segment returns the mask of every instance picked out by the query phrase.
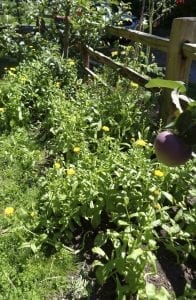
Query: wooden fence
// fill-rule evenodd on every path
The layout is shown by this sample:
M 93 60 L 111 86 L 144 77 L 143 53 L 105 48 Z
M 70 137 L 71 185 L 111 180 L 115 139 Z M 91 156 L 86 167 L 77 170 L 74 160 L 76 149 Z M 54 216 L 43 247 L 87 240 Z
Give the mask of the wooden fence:
M 163 52 L 167 53 L 167 60 L 165 78 L 171 80 L 178 80 L 187 83 L 189 76 L 192 60 L 196 60 L 196 18 L 190 18 L 177 18 L 173 20 L 170 36 L 170 38 L 164 38 L 150 34 L 134 30 L 129 30 L 117 27 L 108 27 L 108 33 L 113 35 L 144 44 Z M 105 64 L 119 72 L 122 76 L 126 77 L 144 87 L 150 78 L 142 75 L 130 68 L 126 67 L 121 64 L 114 61 L 109 57 L 87 46 L 83 47 L 83 56 L 84 66 L 87 72 L 88 72 L 92 75 L 93 73 L 90 69 L 89 60 L 90 62 L 90 57 L 99 62 Z M 163 120 L 167 120 L 169 116 L 173 114 L 173 106 L 171 102 L 170 91 L 166 90 L 163 93 L 163 104 L 161 108 L 161 113 Z

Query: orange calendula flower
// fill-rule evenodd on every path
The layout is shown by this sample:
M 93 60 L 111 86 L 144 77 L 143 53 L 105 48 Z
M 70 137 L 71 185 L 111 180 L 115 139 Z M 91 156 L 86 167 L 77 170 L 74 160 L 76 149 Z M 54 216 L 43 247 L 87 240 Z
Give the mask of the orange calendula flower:
M 154 170 L 154 176 L 161 177 L 163 177 L 165 175 L 163 171 L 162 173 L 162 171 L 157 169 L 158 170 Z
M 67 170 L 67 175 L 71 176 L 75 175 L 76 172 L 74 168 L 70 168 L 68 169 Z
M 8 216 L 9 217 L 14 215 L 14 208 L 12 207 L 6 207 L 4 210 L 5 217 L 6 216 Z
M 105 132 L 109 132 L 110 130 L 108 126 L 102 126 L 102 130 Z
M 135 141 L 135 144 L 139 146 L 145 147 L 147 143 L 145 143 L 147 142 L 142 139 L 139 139 Z
M 73 152 L 75 153 L 79 153 L 80 151 L 80 147 L 77 146 L 73 148 Z

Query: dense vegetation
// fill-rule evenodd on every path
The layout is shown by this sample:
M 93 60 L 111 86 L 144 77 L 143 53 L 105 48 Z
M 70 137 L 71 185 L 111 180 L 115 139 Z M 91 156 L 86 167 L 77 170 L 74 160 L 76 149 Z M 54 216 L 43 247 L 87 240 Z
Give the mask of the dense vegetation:
M 3 74 L 0 83 L 0 171 L 1 184 L 0 188 L 1 202 L 0 231 L 0 299 L 89 299 L 97 286 L 102 286 L 109 282 L 115 287 L 109 299 L 180 299 L 171 288 L 152 284 L 158 265 L 157 257 L 159 249 L 172 253 L 176 266 L 191 264 L 196 257 L 195 246 L 195 162 L 191 157 L 185 165 L 171 168 L 160 163 L 155 156 L 153 144 L 156 136 L 163 125 L 158 116 L 158 93 L 153 93 L 119 76 L 112 70 L 101 66 L 97 68 L 98 79 L 92 79 L 84 74 L 78 49 L 78 40 L 94 45 L 104 45 L 99 38 L 105 25 L 102 21 L 103 13 L 91 7 L 91 1 L 68 1 L 67 6 L 62 1 L 51 1 L 51 6 L 45 6 L 44 1 L 27 1 L 32 20 L 40 18 L 56 9 L 60 13 L 64 10 L 68 10 L 72 18 L 69 40 L 69 53 L 60 48 L 60 43 L 65 46 L 61 31 L 68 29 L 56 27 L 53 18 L 46 21 L 47 29 L 43 34 L 38 31 L 23 34 L 18 31 L 18 24 L 12 24 L 1 30 L 0 34 L 2 70 Z M 134 68 L 140 71 L 146 71 L 145 54 L 140 48 L 136 59 L 133 46 L 119 46 L 121 57 L 128 66 L 135 57 Z M 194 299 L 194 292 L 190 276 L 181 299 Z M 155 64 L 150 64 L 148 70 L 159 71 Z M 94 31 L 88 26 L 92 21 L 94 25 Z M 74 13 L 83 11 L 83 16 Z

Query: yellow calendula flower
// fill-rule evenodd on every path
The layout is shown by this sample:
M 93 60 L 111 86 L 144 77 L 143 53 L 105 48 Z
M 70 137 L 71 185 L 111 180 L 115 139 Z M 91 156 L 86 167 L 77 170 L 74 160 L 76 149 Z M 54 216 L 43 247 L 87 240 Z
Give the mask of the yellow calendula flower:
M 73 152 L 75 153 L 79 153 L 80 151 L 80 147 L 77 146 L 73 148 Z
M 58 170 L 59 169 L 61 168 L 61 164 L 59 162 L 55 162 L 54 164 L 54 168 Z
M 5 108 L 0 108 L 0 113 L 4 113 L 5 112 Z
M 108 126 L 102 126 L 102 130 L 105 132 L 109 132 L 110 130 Z
M 112 58 L 113 57 L 118 55 L 118 51 L 114 51 L 112 52 L 111 53 Z
M 71 176 L 75 175 L 76 171 L 74 170 L 76 169 L 71 168 L 67 169 L 67 175 Z
M 163 171 L 162 173 L 162 171 L 157 169 L 158 170 L 154 170 L 154 176 L 161 177 L 163 177 L 165 175 Z
M 130 83 L 131 88 L 134 88 L 136 89 L 140 86 L 138 84 L 132 81 Z
M 58 89 L 59 88 L 61 84 L 60 82 L 56 82 L 55 85 Z
M 160 194 L 160 191 L 158 190 L 154 190 L 153 193 L 157 198 Z
M 71 66 L 75 65 L 75 61 L 71 59 L 69 59 L 68 62 L 70 66 Z
M 155 209 L 160 210 L 161 209 L 161 205 L 159 203 L 155 203 L 154 206 Z
M 10 217 L 8 216 L 13 216 L 14 214 L 14 208 L 12 207 L 6 207 L 4 210 L 5 217 L 6 216 Z
M 20 79 L 20 81 L 25 82 L 27 81 L 27 78 L 25 76 L 21 76 Z
M 143 140 L 143 139 L 139 139 L 135 141 L 135 143 L 138 147 L 139 146 L 145 147 L 147 145 L 146 141 Z

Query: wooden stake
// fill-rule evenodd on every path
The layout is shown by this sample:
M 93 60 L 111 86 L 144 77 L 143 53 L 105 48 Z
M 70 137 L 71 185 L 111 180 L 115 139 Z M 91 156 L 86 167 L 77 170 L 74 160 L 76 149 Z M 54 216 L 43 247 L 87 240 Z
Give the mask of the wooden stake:
M 170 36 L 170 40 L 167 55 L 166 75 L 165 79 L 172 80 L 182 81 L 187 83 L 188 81 L 192 59 L 188 58 L 183 55 L 183 43 L 196 43 L 196 17 L 187 17 L 185 18 L 177 18 L 173 20 L 173 22 Z M 172 118 L 175 108 L 171 101 L 171 90 L 165 90 L 163 94 L 163 98 L 161 102 L 161 117 L 165 123 Z

